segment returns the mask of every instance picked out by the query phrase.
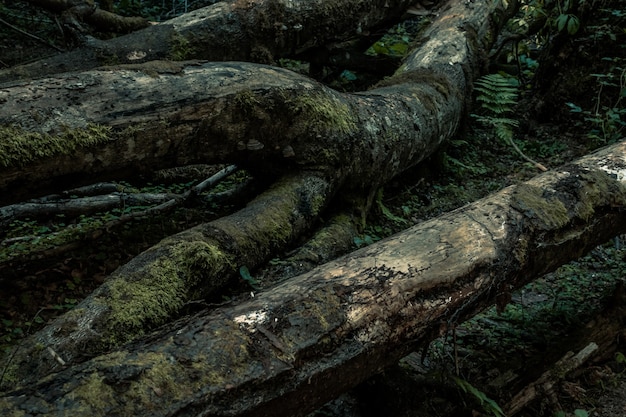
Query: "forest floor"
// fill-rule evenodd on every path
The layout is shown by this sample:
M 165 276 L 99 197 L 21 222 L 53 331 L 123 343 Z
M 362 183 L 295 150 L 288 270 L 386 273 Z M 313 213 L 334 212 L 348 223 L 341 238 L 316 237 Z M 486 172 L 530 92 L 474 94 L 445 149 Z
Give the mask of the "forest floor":
M 428 347 L 408 356 L 397 366 L 372 378 L 313 414 L 317 416 L 500 416 L 499 412 L 517 391 L 536 379 L 569 351 L 576 353 L 591 341 L 583 340 L 580 331 L 609 310 L 616 297 L 626 273 L 626 240 L 619 236 L 585 256 L 532 283 L 513 295 L 512 300 L 501 313 L 492 308 L 457 326 Z M 623 37 L 598 37 L 597 31 L 567 40 L 543 63 L 545 69 L 524 85 L 515 114 L 519 124 L 514 141 L 525 154 L 552 169 L 622 137 L 620 91 L 607 83 L 611 80 L 620 86 L 626 61 Z M 66 311 L 103 281 L 108 273 L 168 234 L 207 220 L 207 207 L 180 210 L 166 218 L 153 219 L 152 223 L 128 223 L 93 240 L 90 248 L 76 248 L 27 265 L 0 262 L 0 347 L 8 348 L 23 335 L 34 331 L 60 312 Z M 470 120 L 466 131 L 428 161 L 387 185 L 355 246 L 364 245 L 541 173 L 534 165 L 525 161 L 510 145 L 496 138 L 492 131 Z M 600 352 L 571 372 L 556 380 L 552 390 L 540 393 L 517 416 L 626 416 L 626 346 L 616 342 L 612 351 Z M 2 27 L 0 39 L 0 65 L 11 65 L 51 53 L 45 42 L 19 36 Z M 46 230 L 55 231 L 64 218 L 53 221 L 35 219 L 12 224 L 11 235 L 0 236 L 4 239 Z M 32 15 L 28 28 L 38 31 L 40 16 Z M 218 217 L 226 208 L 210 207 L 211 216 Z M 116 212 L 100 214 L 102 222 L 120 215 Z M 45 28 L 42 24 L 41 39 L 55 39 Z M 617 120 L 611 121 L 610 109 L 618 109 Z M 622 19 L 611 24 L 624 25 Z

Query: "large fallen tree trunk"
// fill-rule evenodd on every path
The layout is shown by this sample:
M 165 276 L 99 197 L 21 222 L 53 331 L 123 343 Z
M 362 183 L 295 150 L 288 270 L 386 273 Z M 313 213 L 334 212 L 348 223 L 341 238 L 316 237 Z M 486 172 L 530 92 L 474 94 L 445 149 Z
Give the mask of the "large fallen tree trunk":
M 388 365 L 419 344 L 426 343 L 452 323 L 462 321 L 527 282 L 579 256 L 613 236 L 626 232 L 626 143 L 619 143 L 602 151 L 424 223 L 288 281 L 239 304 L 200 314 L 135 344 L 72 367 L 1 397 L 0 408 L 4 415 L 23 413 L 52 416 L 60 410 L 73 415 L 225 415 L 286 416 L 303 415 Z
M 25 340 L 13 361 L 25 379 L 34 380 L 55 369 L 41 345 L 58 352 L 67 363 L 74 363 L 128 341 L 176 316 L 187 301 L 204 297 L 237 276 L 240 266 L 256 267 L 290 245 L 310 227 L 340 187 L 369 195 L 380 185 L 427 157 L 453 135 L 460 123 L 482 55 L 498 26 L 490 25 L 490 16 L 504 11 L 490 2 L 453 3 L 423 35 L 421 46 L 408 57 L 403 68 L 386 82 L 390 85 L 355 95 L 342 94 L 286 70 L 243 63 L 205 64 L 185 67 L 157 62 L 137 69 L 119 68 L 76 73 L 1 88 L 0 133 L 0 186 L 4 199 L 17 199 L 102 178 L 127 176 L 143 170 L 195 162 L 236 162 L 254 172 L 283 178 L 270 190 L 255 200 L 244 211 L 169 238 L 118 270 L 97 292 L 41 332 Z
M 12 202 L 105 178 L 119 178 L 157 169 L 194 163 L 230 162 L 257 171 L 280 174 L 302 168 L 314 167 L 352 187 L 374 188 L 419 162 L 455 133 L 466 108 L 472 84 L 483 64 L 483 57 L 499 28 L 493 21 L 504 23 L 503 13 L 510 13 L 514 8 L 503 9 L 489 4 L 452 2 L 420 37 L 402 68 L 381 87 L 361 94 L 341 94 L 307 78 L 283 69 L 244 63 L 188 63 L 154 62 L 138 65 L 108 67 L 98 70 L 73 73 L 0 87 L 0 187 L 3 201 Z

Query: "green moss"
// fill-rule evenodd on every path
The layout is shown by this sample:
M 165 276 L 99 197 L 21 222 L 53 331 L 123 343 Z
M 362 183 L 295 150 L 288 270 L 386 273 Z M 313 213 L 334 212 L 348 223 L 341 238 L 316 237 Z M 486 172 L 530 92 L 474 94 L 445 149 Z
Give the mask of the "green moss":
M 512 206 L 523 213 L 528 217 L 536 221 L 539 227 L 543 229 L 548 230 L 562 227 L 570 221 L 567 208 L 564 205 L 562 201 L 555 197 L 545 197 L 543 189 L 527 184 L 519 184 L 516 188 L 513 195 Z
M 2 374 L 2 378 L 0 381 L 0 392 L 2 391 L 14 389 L 17 386 L 19 386 L 19 373 L 21 369 L 16 363 L 10 362 L 10 358 L 6 355 L 1 358 L 2 359 L 1 363 L 3 364 Z M 9 362 L 7 365 L 3 365 L 8 361 Z
M 181 61 L 187 59 L 192 55 L 193 51 L 190 45 L 189 40 L 175 31 L 173 31 L 170 40 L 170 50 L 169 59 L 176 61 Z
M 402 84 L 407 84 L 426 85 L 430 87 L 434 87 L 438 92 L 446 98 L 449 98 L 452 93 L 455 93 L 455 97 L 459 95 L 458 90 L 450 84 L 450 81 L 446 77 L 431 70 L 423 69 L 418 69 L 407 71 L 405 67 L 402 68 L 404 69 L 396 71 L 394 75 L 383 80 L 376 84 L 374 88 L 379 88 L 392 86 L 396 86 Z
M 300 182 L 292 178 L 276 182 L 270 191 L 261 195 L 251 202 L 246 209 L 234 216 L 218 219 L 213 223 L 236 241 L 240 251 L 250 258 L 262 258 L 268 255 L 264 252 L 259 256 L 259 251 L 266 252 L 291 240 L 293 236 L 292 212 L 297 209 L 297 204 L 299 200 L 298 189 Z M 250 218 L 254 218 L 254 222 L 249 222 Z
M 135 359 L 124 361 L 130 366 L 136 366 L 143 370 L 141 373 L 141 378 L 132 384 L 128 392 L 128 397 L 135 399 L 133 401 L 135 408 L 140 407 L 145 410 L 149 410 L 154 406 L 152 403 L 152 397 L 161 393 L 167 393 L 167 397 L 176 401 L 188 398 L 199 388 L 187 383 L 180 383 L 180 377 L 186 375 L 186 371 L 177 363 L 167 359 L 163 353 L 155 352 L 140 352 Z
M 100 376 L 97 372 L 93 372 L 77 386 L 73 393 L 76 398 L 84 401 L 90 408 L 90 410 L 84 410 L 93 412 L 96 411 L 101 415 L 105 414 L 109 407 L 116 403 L 115 399 L 117 395 L 111 387 L 103 382 L 104 377 Z
M 110 127 L 92 124 L 84 128 L 66 129 L 63 133 L 56 135 L 28 132 L 18 127 L 4 125 L 0 126 L 0 167 L 23 166 L 30 162 L 43 158 L 48 158 L 63 155 L 70 155 L 78 149 L 91 146 L 111 140 L 110 133 Z
M 240 91 L 234 96 L 233 101 L 242 112 L 243 114 L 247 115 L 255 113 L 255 108 L 260 105 L 261 101 L 254 93 L 254 92 L 248 89 Z
M 616 180 L 612 178 L 604 171 L 586 171 L 578 173 L 578 177 L 581 184 L 578 190 L 578 201 L 574 209 L 575 214 L 580 218 L 587 221 L 592 217 L 597 207 L 611 205 L 618 206 L 622 206 L 626 205 L 626 190 Z
M 343 134 L 348 134 L 357 129 L 357 121 L 350 108 L 347 104 L 337 99 L 324 94 L 317 94 L 304 94 L 286 100 L 286 104 L 290 107 L 290 111 L 294 114 L 294 123 L 300 122 L 304 131 L 315 130 L 327 130 L 340 132 Z
M 165 322 L 188 301 L 196 284 L 204 278 L 223 275 L 226 269 L 234 267 L 232 260 L 213 244 L 188 236 L 191 240 L 168 245 L 166 254 L 159 248 L 168 244 L 168 239 L 153 249 L 156 259 L 137 271 L 135 276 L 112 279 L 107 285 L 109 299 L 106 303 L 112 308 L 108 324 L 113 334 L 123 332 L 114 337 L 123 341 L 142 332 L 146 324 L 158 325 Z

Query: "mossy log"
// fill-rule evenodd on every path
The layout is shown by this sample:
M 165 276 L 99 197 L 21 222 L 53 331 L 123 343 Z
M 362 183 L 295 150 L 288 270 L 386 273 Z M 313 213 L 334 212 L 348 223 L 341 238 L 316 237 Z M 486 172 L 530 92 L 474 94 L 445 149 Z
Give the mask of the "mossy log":
M 339 189 L 371 195 L 380 185 L 423 160 L 454 135 L 462 119 L 482 57 L 497 29 L 488 16 L 503 12 L 501 2 L 452 2 L 426 32 L 401 69 L 380 88 L 357 94 L 342 94 L 284 69 L 245 63 L 183 63 L 153 62 L 139 66 L 107 68 L 0 87 L 0 188 L 3 200 L 20 199 L 107 178 L 123 178 L 148 170 L 199 162 L 234 162 L 257 175 L 282 179 L 241 212 L 166 239 L 114 273 L 104 287 L 42 331 L 25 340 L 11 362 L 13 375 L 23 385 L 59 368 L 59 362 L 49 362 L 48 349 L 58 353 L 66 364 L 73 364 L 140 335 L 176 317 L 186 302 L 209 294 L 236 277 L 240 266 L 254 268 L 294 243 L 295 239 L 311 226 Z
M 473 82 L 483 64 L 482 60 L 498 30 L 490 16 L 504 12 L 491 2 L 453 2 L 423 34 L 401 68 L 380 87 L 358 94 L 342 94 L 308 78 L 283 69 L 247 63 L 213 63 L 154 61 L 148 63 L 116 66 L 0 86 L 0 180 L 1 202 L 11 203 L 104 179 L 129 177 L 158 169 L 195 163 L 234 163 L 267 176 L 309 167 L 321 170 L 329 181 L 367 190 L 374 188 L 424 159 L 455 133 L 466 110 Z
M 400 16 L 415 1 L 411 0 L 389 0 L 382 2 L 375 0 L 227 0 L 193 11 L 133 33 L 106 41 L 92 39 L 80 48 L 62 55 L 0 71 L 0 83 L 17 79 L 33 78 L 70 71 L 81 71 L 105 65 L 134 64 L 155 60 L 182 60 L 199 59 L 213 61 L 246 61 L 273 64 L 280 58 L 333 42 L 357 37 Z M 87 21 L 95 25 L 114 26 L 108 28 L 123 31 L 131 22 L 113 18 L 111 13 L 93 8 L 81 13 Z M 50 0 L 36 0 L 47 5 Z
M 424 223 L 289 280 L 236 305 L 222 307 L 176 323 L 175 327 L 154 333 L 146 339 L 69 368 L 0 397 L 0 412 L 6 416 L 22 414 L 55 415 L 60 409 L 73 415 L 137 415 L 292 416 L 303 415 L 387 366 L 447 328 L 446 323 L 458 323 L 535 278 L 581 255 L 626 229 L 626 143 L 620 143 Z
M 99 354 L 140 336 L 156 326 L 160 326 L 178 315 L 188 302 L 205 298 L 235 279 L 241 266 L 253 268 L 267 261 L 279 249 L 289 246 L 304 233 L 330 200 L 329 184 L 313 174 L 301 173 L 279 180 L 267 191 L 253 200 L 243 209 L 235 213 L 184 231 L 163 240 L 112 273 L 105 282 L 73 309 L 57 318 L 38 333 L 21 341 L 19 350 L 10 359 L 12 373 L 19 372 L 23 382 L 32 381 L 62 368 L 59 361 L 49 361 L 48 348 L 56 352 L 64 363 L 74 363 Z M 7 383 L 6 378 L 0 385 Z

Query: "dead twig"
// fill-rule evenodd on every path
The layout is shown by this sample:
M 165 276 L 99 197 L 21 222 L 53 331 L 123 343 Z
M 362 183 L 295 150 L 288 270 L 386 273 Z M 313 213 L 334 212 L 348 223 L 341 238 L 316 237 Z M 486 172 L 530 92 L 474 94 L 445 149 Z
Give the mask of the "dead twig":
M 37 36 L 27 32 L 7 22 L 0 18 L 0 24 L 2 24 L 17 32 L 33 39 L 46 45 L 55 49 L 60 52 L 66 52 L 64 49 L 60 48 L 53 44 Z

